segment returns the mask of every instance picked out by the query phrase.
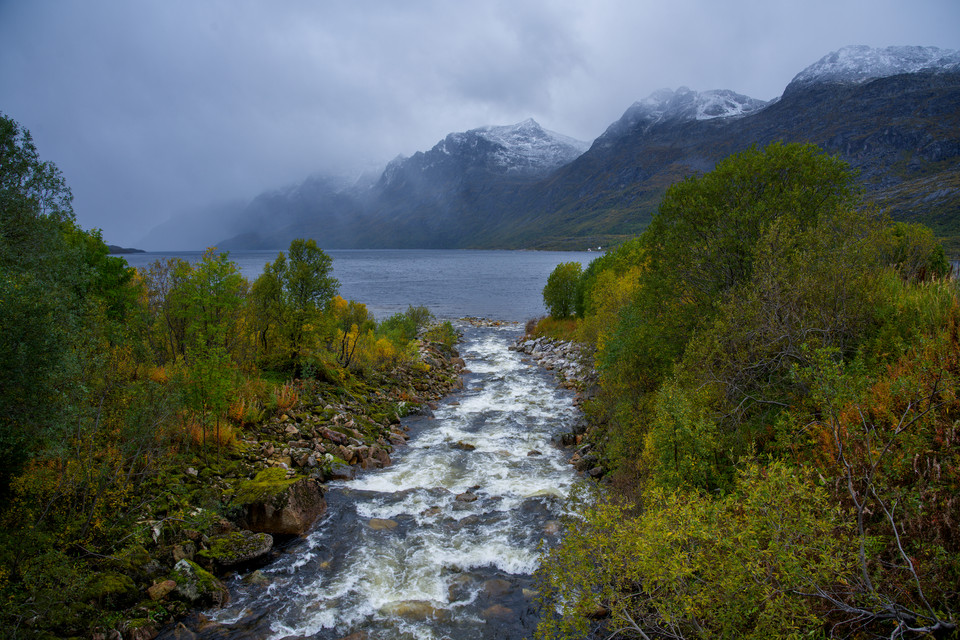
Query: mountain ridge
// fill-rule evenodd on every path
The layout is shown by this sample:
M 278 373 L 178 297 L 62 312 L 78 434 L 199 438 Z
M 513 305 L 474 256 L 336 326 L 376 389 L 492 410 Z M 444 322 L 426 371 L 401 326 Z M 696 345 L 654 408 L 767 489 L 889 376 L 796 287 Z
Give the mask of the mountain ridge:
M 590 145 L 544 129 L 531 118 L 513 125 L 480 127 L 447 135 L 430 149 L 392 160 L 375 179 L 336 188 L 321 180 L 308 180 L 288 190 L 262 193 L 235 216 L 235 233 L 217 244 L 228 249 L 284 247 L 295 237 L 314 237 L 324 248 L 580 248 L 618 241 L 643 231 L 668 186 L 690 175 L 709 171 L 719 159 L 748 147 L 776 142 L 811 142 L 840 155 L 858 172 L 868 198 L 890 209 L 894 218 L 925 222 L 960 249 L 960 52 L 929 47 L 891 47 L 880 49 L 852 46 L 828 54 L 796 74 L 781 96 L 766 102 L 725 89 L 697 92 L 684 87 L 660 90 L 634 103 Z

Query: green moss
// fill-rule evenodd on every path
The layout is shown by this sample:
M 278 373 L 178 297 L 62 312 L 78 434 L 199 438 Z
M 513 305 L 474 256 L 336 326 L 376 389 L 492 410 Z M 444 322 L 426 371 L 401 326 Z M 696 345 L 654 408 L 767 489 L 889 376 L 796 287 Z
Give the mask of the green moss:
M 175 567 L 171 578 L 178 584 L 178 588 L 185 588 L 195 587 L 196 594 L 190 594 L 190 599 L 205 599 L 224 590 L 222 583 L 211 573 L 192 561 L 184 559 L 180 561 L 189 567 L 189 571 L 182 571 Z
M 154 621 L 149 618 L 135 618 L 127 621 L 124 626 L 126 631 L 132 631 L 147 627 L 152 627 L 156 625 L 155 621 Z
M 239 531 L 210 538 L 210 548 L 202 551 L 197 554 L 202 559 L 208 561 L 213 565 L 221 567 L 229 566 L 250 560 L 266 553 L 272 545 L 272 538 L 266 533 L 254 533 L 247 531 Z
M 122 607 L 132 603 L 137 598 L 138 594 L 136 586 L 130 577 L 120 573 L 99 573 L 91 578 L 84 591 L 84 599 L 96 601 L 100 606 Z
M 262 470 L 253 479 L 239 483 L 236 487 L 233 502 L 240 505 L 251 504 L 268 501 L 283 491 L 295 482 L 296 478 L 286 479 L 286 469 L 277 467 Z
M 117 553 L 111 563 L 116 570 L 129 574 L 140 574 L 146 565 L 151 561 L 151 557 L 145 548 L 142 545 L 136 544 L 123 549 L 121 552 Z

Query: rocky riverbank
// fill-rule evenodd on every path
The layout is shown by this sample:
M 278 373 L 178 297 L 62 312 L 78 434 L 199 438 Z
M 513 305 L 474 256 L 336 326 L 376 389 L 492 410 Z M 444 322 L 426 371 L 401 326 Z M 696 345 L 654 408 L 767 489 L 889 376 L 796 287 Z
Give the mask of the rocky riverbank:
M 585 345 L 576 342 L 559 340 L 542 336 L 538 337 L 522 336 L 511 349 L 528 355 L 542 367 L 555 372 L 561 385 L 581 392 L 585 391 L 596 382 L 596 374 L 594 370 L 592 350 Z
M 511 349 L 526 354 L 540 366 L 555 373 L 559 385 L 577 392 L 575 402 L 580 406 L 596 393 L 597 375 L 594 365 L 592 348 L 584 344 L 542 336 L 538 337 L 522 336 Z M 588 421 L 582 415 L 573 425 L 573 429 L 560 437 L 559 445 L 573 450 L 569 461 L 578 471 L 596 479 L 602 479 L 605 473 L 599 453 L 595 449 L 593 436 Z
M 289 382 L 285 405 L 268 417 L 244 427 L 237 442 L 217 454 L 168 472 L 143 491 L 149 495 L 151 517 L 142 521 L 150 535 L 123 557 L 106 560 L 97 592 L 89 597 L 117 611 L 118 623 L 112 628 L 99 630 L 91 636 L 96 640 L 153 640 L 161 629 L 192 609 L 223 605 L 230 596 L 220 579 L 240 570 L 248 571 L 271 561 L 285 541 L 304 534 L 326 509 L 324 481 L 353 477 L 357 470 L 390 466 L 390 454 L 408 439 L 400 418 L 435 407 L 435 401 L 459 387 L 464 364 L 457 351 L 436 343 L 421 343 L 419 360 L 398 365 L 393 371 L 343 385 L 307 380 Z M 173 637 L 188 639 L 196 635 L 185 628 L 173 629 Z

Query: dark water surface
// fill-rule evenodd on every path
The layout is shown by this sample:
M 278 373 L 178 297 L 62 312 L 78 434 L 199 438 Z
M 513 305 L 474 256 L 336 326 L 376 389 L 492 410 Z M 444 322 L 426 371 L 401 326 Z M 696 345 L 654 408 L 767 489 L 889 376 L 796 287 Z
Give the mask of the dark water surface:
M 561 262 L 579 262 L 585 266 L 601 254 L 588 252 L 431 250 L 328 250 L 327 254 L 333 259 L 333 275 L 341 282 L 341 296 L 366 304 L 378 320 L 406 310 L 409 305 L 426 306 L 439 318 L 484 317 L 492 319 L 522 321 L 545 314 L 541 293 L 550 272 Z M 275 259 L 278 251 L 236 251 L 230 253 L 230 259 L 237 263 L 243 275 L 252 281 L 261 274 L 265 263 Z M 203 252 L 152 253 L 123 255 L 131 266 L 145 267 L 160 258 L 175 257 L 193 261 L 199 260 Z

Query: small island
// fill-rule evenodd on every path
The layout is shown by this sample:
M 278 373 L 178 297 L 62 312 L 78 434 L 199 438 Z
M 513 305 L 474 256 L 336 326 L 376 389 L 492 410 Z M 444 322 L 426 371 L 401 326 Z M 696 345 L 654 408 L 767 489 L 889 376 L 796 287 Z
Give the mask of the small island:
M 110 255 L 135 254 L 142 253 L 146 253 L 146 251 L 141 249 L 133 248 L 129 248 L 123 247 L 116 245 L 108 244 L 107 246 Z

